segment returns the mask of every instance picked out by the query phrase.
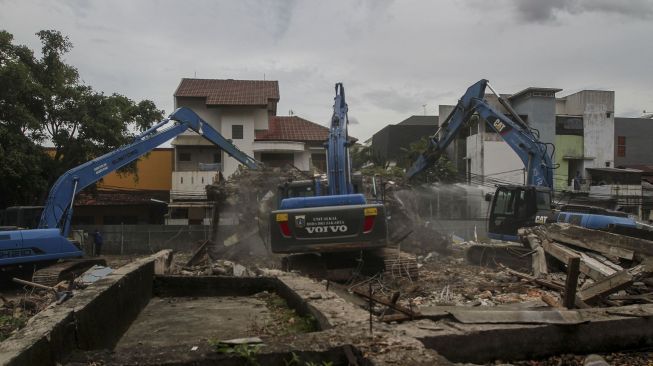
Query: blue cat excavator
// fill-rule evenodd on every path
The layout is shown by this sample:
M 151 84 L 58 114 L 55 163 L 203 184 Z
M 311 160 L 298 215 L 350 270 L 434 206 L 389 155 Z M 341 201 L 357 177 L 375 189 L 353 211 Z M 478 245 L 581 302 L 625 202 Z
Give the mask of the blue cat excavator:
M 139 158 L 156 147 L 189 129 L 193 130 L 220 148 L 236 160 L 250 168 L 258 168 L 260 163 L 244 153 L 190 109 L 183 107 L 178 109 L 167 118 L 153 126 L 135 138 L 133 142 L 70 170 L 60 176 L 51 189 L 41 214 L 38 226 L 34 229 L 19 229 L 0 231 L 0 270 L 6 272 L 16 270 L 31 274 L 35 269 L 41 268 L 34 273 L 34 281 L 41 279 L 52 283 L 65 277 L 72 272 L 77 272 L 94 264 L 95 260 L 88 259 L 70 260 L 84 255 L 81 249 L 68 238 L 70 231 L 75 196 L 83 189 L 96 182 L 111 172 L 115 171 Z
M 518 228 L 538 225 L 553 221 L 566 222 L 593 229 L 605 229 L 617 227 L 632 228 L 636 227 L 636 222 L 623 213 L 594 207 L 578 206 L 565 206 L 555 211 L 552 203 L 553 187 L 553 170 L 552 157 L 555 146 L 539 141 L 539 132 L 526 124 L 513 109 L 510 104 L 490 86 L 488 80 L 483 79 L 470 86 L 435 134 L 429 138 L 429 145 L 413 164 L 406 174 L 409 179 L 432 166 L 439 158 L 470 118 L 476 114 L 511 147 L 523 162 L 526 172 L 526 185 L 505 185 L 497 187 L 492 199 L 488 225 L 488 236 L 494 239 L 512 241 L 519 241 Z M 511 115 L 512 119 L 494 108 L 484 100 L 486 86 L 497 97 L 499 102 Z
M 379 202 L 368 202 L 361 190 L 362 183 L 353 178 L 349 148 L 351 143 L 348 133 L 348 106 L 345 100 L 345 92 L 342 83 L 337 83 L 334 88 L 336 92 L 328 139 L 326 143 L 327 180 L 318 179 L 290 183 L 280 187 L 282 199 L 277 210 L 271 211 L 270 224 L 271 251 L 275 253 L 318 253 L 329 263 L 329 257 L 340 264 L 348 260 L 345 252 L 359 253 L 385 247 L 387 243 L 387 229 L 384 205 Z

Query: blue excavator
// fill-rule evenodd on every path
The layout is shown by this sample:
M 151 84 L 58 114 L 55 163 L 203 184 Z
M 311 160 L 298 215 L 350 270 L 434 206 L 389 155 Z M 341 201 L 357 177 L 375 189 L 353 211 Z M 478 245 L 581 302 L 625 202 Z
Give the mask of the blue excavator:
M 57 279 L 73 269 L 77 270 L 89 263 L 93 264 L 93 260 L 70 260 L 83 257 L 84 253 L 75 243 L 68 239 L 72 219 L 75 196 L 82 190 L 112 172 L 132 162 L 163 143 L 190 129 L 198 133 L 244 165 L 255 170 L 262 164 L 241 151 L 189 108 L 183 107 L 177 109 L 167 118 L 156 124 L 135 138 L 133 142 L 70 170 L 63 174 L 52 187 L 41 214 L 38 226 L 34 229 L 22 229 L 6 230 L 0 231 L 0 270 L 5 271 L 17 269 L 27 269 L 33 271 L 35 267 L 44 269 L 48 277 Z M 62 260 L 68 260 L 58 264 L 56 271 L 52 265 Z
M 408 170 L 405 176 L 409 179 L 432 166 L 439 158 L 470 118 L 476 114 L 511 147 L 523 162 L 526 172 L 526 185 L 499 185 L 492 197 L 488 226 L 488 236 L 493 239 L 511 241 L 519 241 L 518 228 L 533 226 L 555 221 L 566 222 L 593 229 L 605 229 L 618 227 L 633 228 L 637 226 L 636 222 L 623 213 L 595 207 L 579 206 L 566 206 L 554 211 L 553 200 L 553 168 L 552 158 L 555 146 L 539 141 L 539 133 L 523 121 L 507 101 L 492 88 L 487 80 L 483 79 L 468 88 L 457 104 L 435 134 L 429 138 L 429 145 Z M 511 114 L 510 118 L 494 108 L 484 100 L 486 88 L 496 95 L 500 104 Z
M 385 247 L 387 243 L 387 230 L 384 206 L 381 202 L 368 202 L 361 189 L 362 182 L 358 182 L 353 178 L 349 148 L 351 143 L 348 133 L 348 111 L 343 84 L 338 82 L 335 86 L 335 97 L 328 139 L 326 143 L 327 181 L 318 179 L 288 184 L 283 187 L 281 200 L 278 209 L 271 212 L 270 223 L 271 250 L 275 253 L 321 253 L 355 251 L 362 251 Z

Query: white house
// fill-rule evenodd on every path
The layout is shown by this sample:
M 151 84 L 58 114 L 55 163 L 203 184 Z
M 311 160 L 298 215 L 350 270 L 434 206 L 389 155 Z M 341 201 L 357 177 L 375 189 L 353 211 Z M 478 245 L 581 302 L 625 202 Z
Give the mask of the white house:
M 289 163 L 301 170 L 308 171 L 315 169 L 324 171 L 325 155 L 323 144 L 328 136 L 328 128 L 296 116 L 276 116 L 277 104 L 280 99 L 278 81 L 218 79 L 191 79 L 183 78 L 174 94 L 175 107 L 189 107 L 242 151 L 269 166 L 282 166 Z M 173 140 L 174 158 L 168 224 L 207 224 L 211 206 L 206 200 L 205 186 L 215 181 L 221 172 L 224 177 L 228 177 L 238 170 L 239 162 L 193 131 L 187 131 Z

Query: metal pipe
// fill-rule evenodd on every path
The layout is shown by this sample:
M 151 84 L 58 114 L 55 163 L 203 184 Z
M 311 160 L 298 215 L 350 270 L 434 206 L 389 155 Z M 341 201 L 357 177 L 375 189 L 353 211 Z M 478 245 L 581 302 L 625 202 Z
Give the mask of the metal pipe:
M 168 123 L 170 120 L 168 117 L 160 122 L 151 127 L 138 136 L 137 135 L 136 140 L 140 140 L 142 139 L 159 128 L 160 127 Z
M 521 118 L 518 114 L 507 101 L 496 92 L 489 83 L 490 82 L 487 82 L 487 86 L 498 99 L 499 103 L 506 108 L 509 112 L 524 128 L 528 128 L 528 125 Z
M 54 287 L 51 287 L 36 283 L 24 280 L 17 278 L 13 278 L 12 280 L 17 283 L 29 286 L 46 290 L 54 292 L 56 295 L 57 291 Z

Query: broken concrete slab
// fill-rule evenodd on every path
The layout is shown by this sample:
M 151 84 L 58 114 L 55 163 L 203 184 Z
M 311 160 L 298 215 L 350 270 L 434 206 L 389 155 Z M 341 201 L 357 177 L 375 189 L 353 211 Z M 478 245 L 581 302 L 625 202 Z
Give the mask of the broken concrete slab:
M 462 323 L 475 324 L 481 324 L 485 323 L 494 324 L 502 323 L 519 324 L 550 324 L 571 325 L 586 322 L 578 312 L 561 310 L 545 311 L 513 310 L 495 310 L 489 311 L 473 309 L 457 309 L 449 312 L 457 320 Z
M 632 260 L 635 252 L 648 255 L 653 255 L 653 242 L 646 240 L 619 235 L 597 230 L 588 229 L 564 223 L 547 224 L 544 228 L 540 229 L 548 239 L 596 251 L 611 256 Z
M 436 330 L 412 327 L 410 323 L 398 324 L 397 329 L 420 340 L 429 348 L 433 349 L 453 362 L 461 362 L 484 363 L 490 360 L 500 359 L 505 361 L 542 358 L 547 356 L 566 353 L 580 353 L 605 352 L 646 347 L 653 345 L 653 331 L 651 327 L 653 319 L 647 317 L 629 316 L 615 316 L 610 313 L 618 309 L 624 313 L 633 312 L 642 309 L 647 312 L 653 311 L 653 304 L 604 309 L 589 309 L 573 310 L 586 322 L 561 326 L 557 324 L 465 324 L 450 320 L 433 321 L 431 328 Z

